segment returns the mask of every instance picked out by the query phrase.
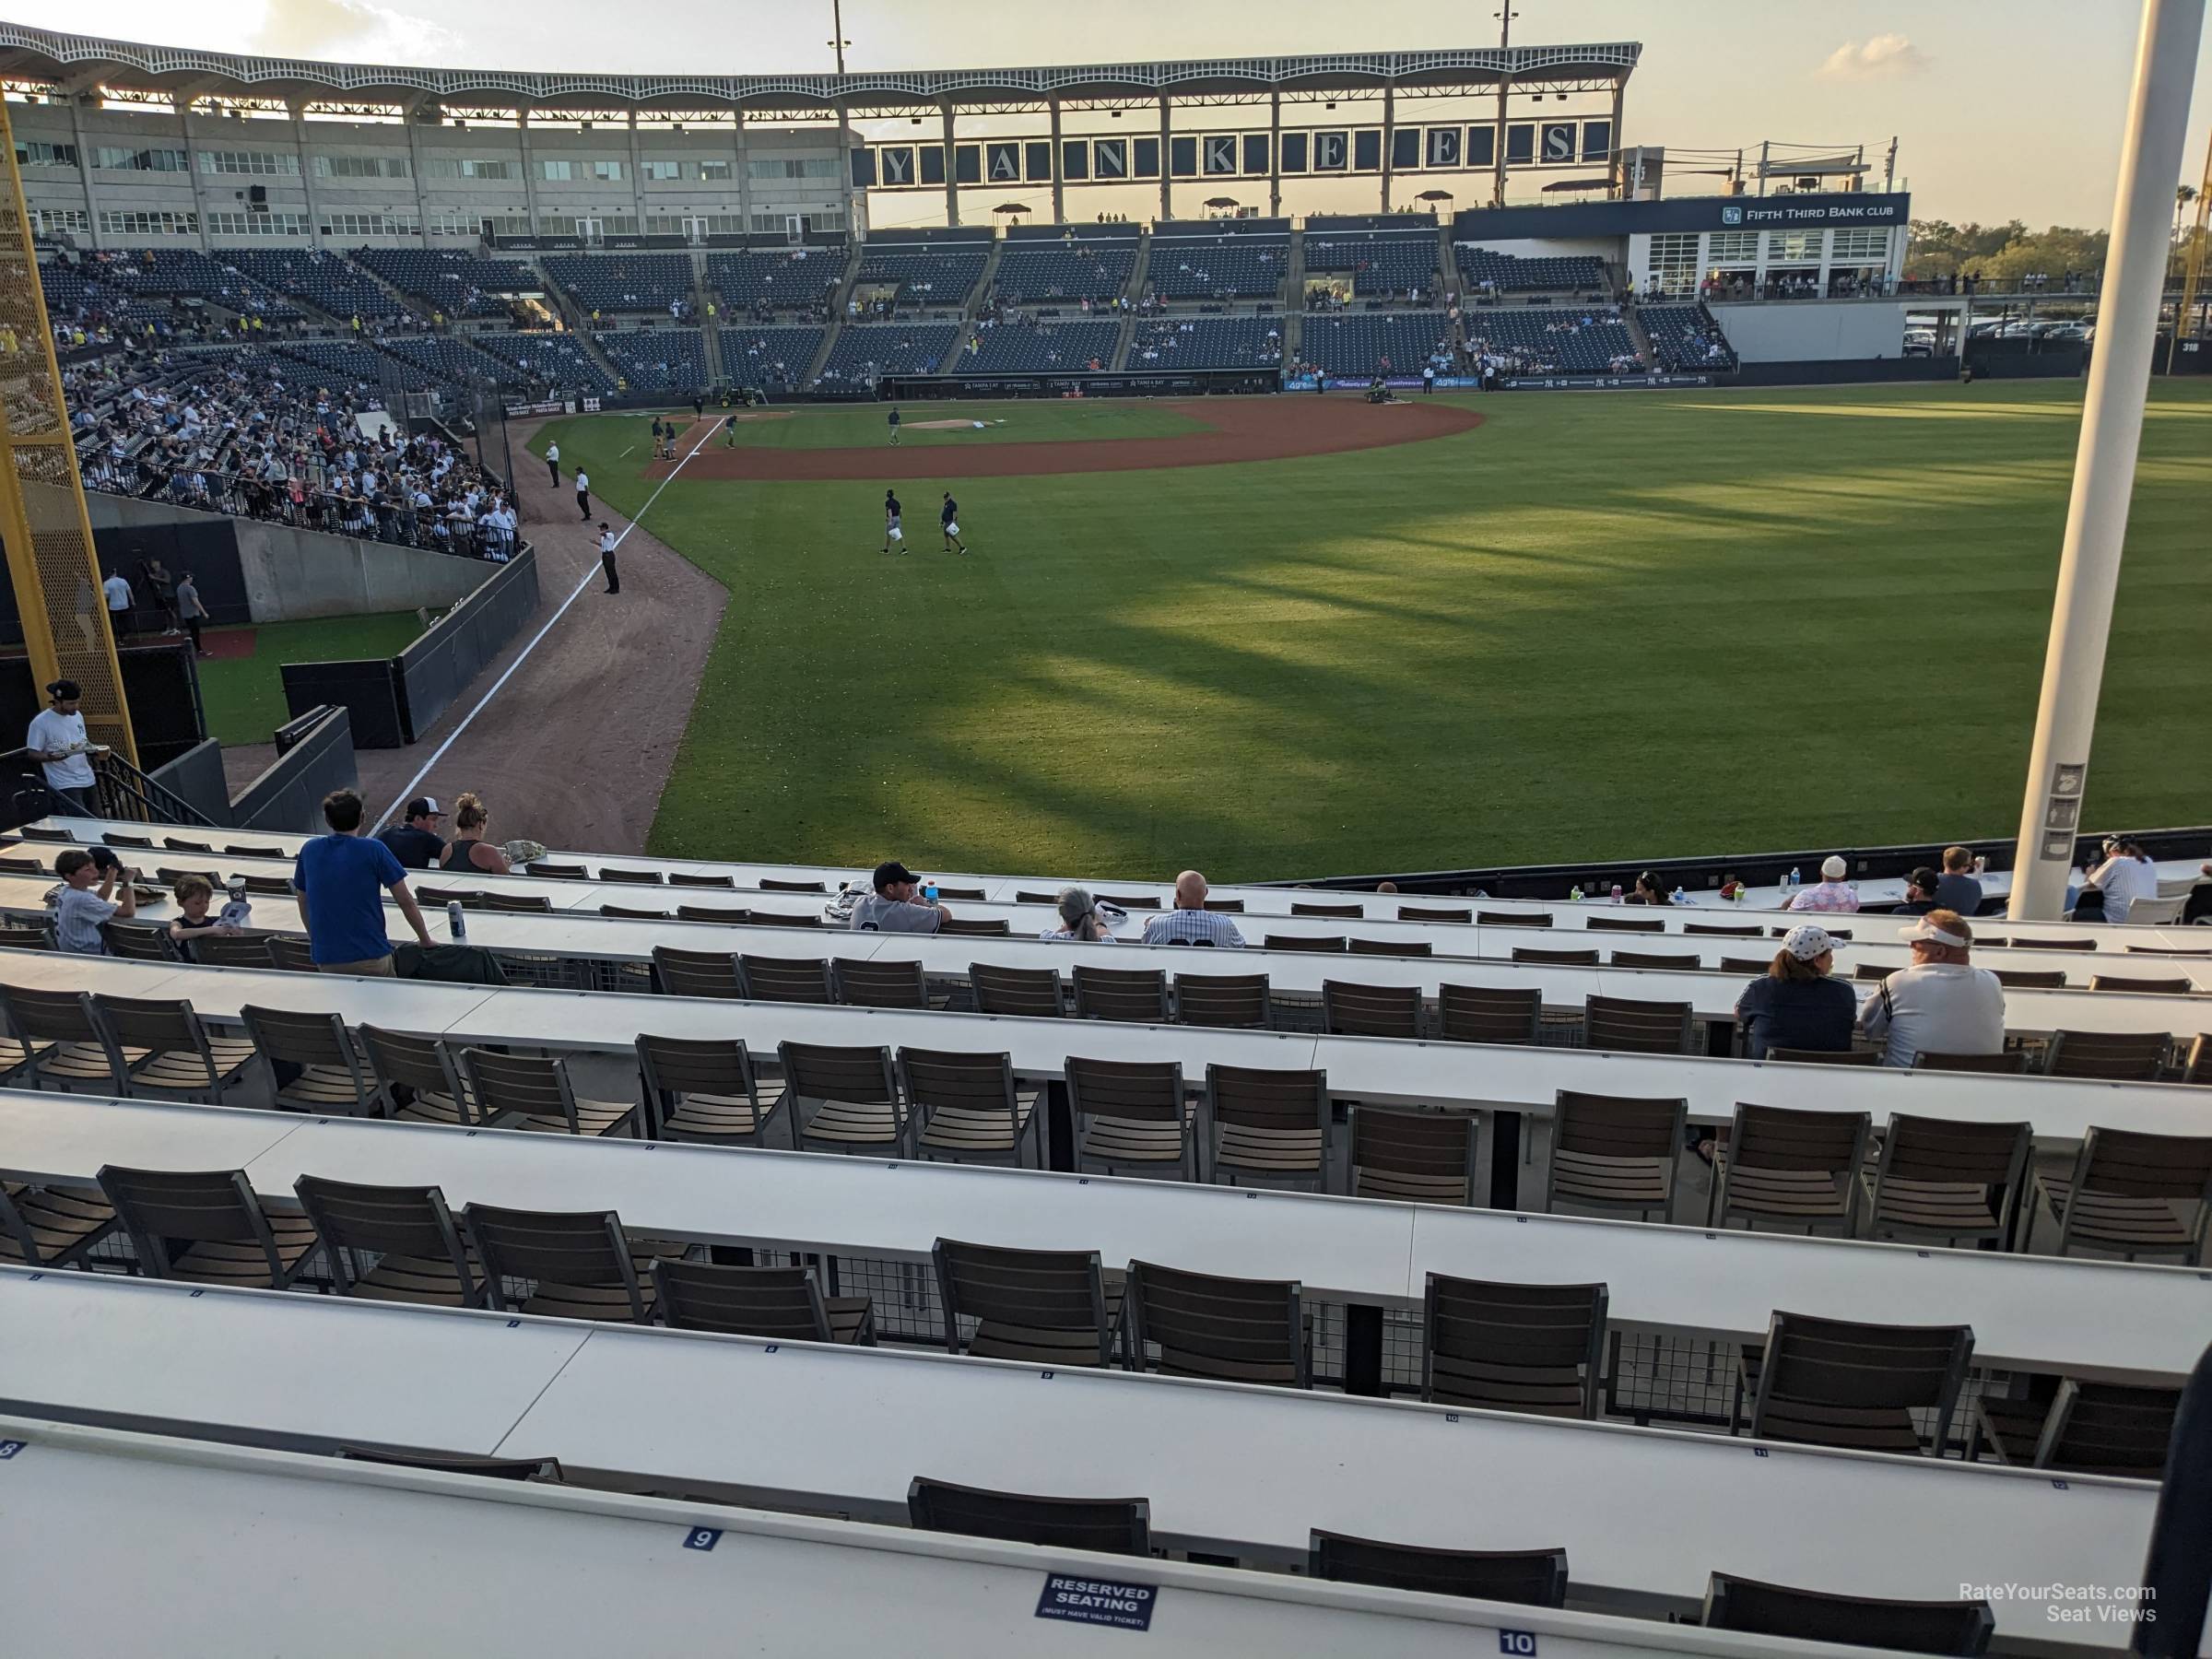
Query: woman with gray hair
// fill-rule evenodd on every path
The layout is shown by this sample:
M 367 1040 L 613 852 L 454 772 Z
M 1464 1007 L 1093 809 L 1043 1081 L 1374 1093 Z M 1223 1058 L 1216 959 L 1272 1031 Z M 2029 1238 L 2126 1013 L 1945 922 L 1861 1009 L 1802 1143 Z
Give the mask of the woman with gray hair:
M 1045 929 L 1039 934 L 1041 940 L 1062 942 L 1118 943 L 1098 912 L 1096 900 L 1087 888 L 1068 887 L 1061 890 L 1056 903 L 1063 925 L 1057 929 Z

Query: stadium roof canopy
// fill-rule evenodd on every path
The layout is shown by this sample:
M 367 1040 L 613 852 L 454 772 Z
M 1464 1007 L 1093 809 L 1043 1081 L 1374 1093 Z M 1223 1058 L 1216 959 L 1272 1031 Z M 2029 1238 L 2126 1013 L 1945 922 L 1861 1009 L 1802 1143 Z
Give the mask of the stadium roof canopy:
M 1526 91 L 1605 91 L 1623 86 L 1641 56 L 1638 43 L 1483 48 L 1034 67 L 818 74 L 629 76 L 588 73 L 451 69 L 273 58 L 104 40 L 0 22 L 0 77 L 87 91 L 105 88 L 143 96 L 253 100 L 315 104 L 383 102 L 406 106 L 509 103 L 524 110 L 739 108 L 748 112 L 818 115 L 841 102 L 849 113 L 908 113 L 916 104 L 960 109 L 1034 107 L 1052 98 L 1074 104 L 1168 98 L 1182 101 L 1394 90 L 1414 96 L 1492 91 L 1502 78 Z

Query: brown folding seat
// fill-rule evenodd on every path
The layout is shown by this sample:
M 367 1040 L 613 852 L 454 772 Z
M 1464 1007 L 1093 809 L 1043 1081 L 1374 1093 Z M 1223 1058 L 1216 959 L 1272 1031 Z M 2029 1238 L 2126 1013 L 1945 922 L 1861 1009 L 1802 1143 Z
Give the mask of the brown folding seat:
M 12 1036 L 4 1058 L 12 1071 L 28 1071 L 30 1087 L 88 1085 L 105 1093 L 124 1093 L 126 1067 L 146 1056 L 143 1050 L 125 1053 L 116 1049 L 94 1014 L 90 994 L 81 991 L 52 991 L 0 984 L 0 1014 Z
M 908 1499 L 910 1524 L 917 1529 L 1036 1545 L 1057 1550 L 1072 1549 L 1143 1558 L 1150 1554 L 1147 1501 L 1142 1499 L 1100 1499 L 1032 1496 L 962 1486 L 916 1477 L 910 1485 Z
M 271 934 L 265 941 L 271 964 L 277 971 L 304 973 L 313 973 L 319 971 L 313 959 L 309 942 L 305 938 L 281 934 Z
M 727 925 L 747 925 L 752 924 L 754 912 L 747 907 L 680 903 L 676 907 L 675 919 L 693 923 Z M 602 905 L 602 913 L 609 913 L 611 907 Z M 661 911 L 660 915 L 665 916 L 668 912 Z
M 889 961 L 840 957 L 832 962 L 832 977 L 838 1001 L 846 1006 L 927 1010 L 931 1007 L 924 969 L 919 961 Z
M 1569 1575 L 1564 1548 L 1519 1551 L 1465 1551 L 1410 1546 L 1317 1530 L 1310 1532 L 1308 1576 L 1312 1579 L 1373 1584 L 1396 1589 L 1546 1607 L 1563 1607 Z
M 1607 958 L 1608 966 L 1652 971 L 1695 971 L 1703 970 L 1702 957 L 1696 953 L 1661 953 L 1613 950 Z
M 2053 1077 L 2110 1080 L 2155 1081 L 2160 1077 L 2171 1039 L 2164 1033 L 2082 1031 L 2061 1029 L 2053 1033 L 2046 1051 L 2043 1073 Z
M 1006 918 L 974 918 L 956 916 L 942 917 L 936 933 L 944 936 L 1010 937 L 1010 924 Z
M 1469 1280 L 1430 1273 L 1427 1277 L 1424 1301 L 1421 1398 L 1432 1403 L 1562 1418 L 1595 1418 L 1597 1413 L 1609 1294 L 1606 1284 L 1535 1285 Z
M 1330 1111 L 1325 1075 L 1319 1071 L 1207 1065 L 1204 1111 L 1205 1176 L 1210 1181 L 1233 1184 L 1241 1177 L 1308 1183 L 1317 1192 L 1325 1188 Z
M 552 907 L 550 898 L 542 894 L 513 893 L 503 891 L 487 891 L 478 895 L 468 907 L 493 912 L 511 913 L 550 913 Z
M 1859 1180 L 1870 1130 L 1868 1112 L 1803 1111 L 1739 1103 L 1732 1135 L 1715 1152 L 1715 1176 L 1707 1223 L 1724 1227 L 1739 1216 L 1752 1228 L 1763 1223 L 1806 1229 L 1833 1225 L 1846 1237 L 1853 1230 Z
M 99 995 L 93 998 L 93 1016 L 106 1030 L 113 1051 L 140 1055 L 125 1066 L 125 1092 L 136 1098 L 198 1100 L 221 1105 L 224 1092 L 240 1081 L 257 1055 L 249 1039 L 210 1035 L 188 1001 L 181 999 L 142 999 Z
M 482 1265 L 487 1298 L 492 1309 L 554 1317 L 644 1324 L 653 1323 L 654 1293 L 652 1268 L 654 1259 L 680 1253 L 678 1247 L 630 1239 L 615 1211 L 540 1211 L 471 1204 L 462 1212 L 466 1236 Z M 517 1281 L 531 1284 L 531 1293 L 519 1299 L 512 1288 Z
M 1423 997 L 1419 987 L 1374 985 L 1330 979 L 1323 981 L 1322 1000 L 1324 1030 L 1329 1034 L 1386 1037 L 1417 1040 L 1422 1035 Z
M 577 1097 L 564 1060 L 557 1056 L 515 1055 L 471 1046 L 459 1054 L 460 1071 L 479 1110 L 487 1119 L 512 1115 L 521 1120 L 512 1126 L 524 1130 L 594 1136 L 625 1134 L 639 1139 L 641 1109 L 635 1101 L 608 1101 Z
M 2044 989 L 2064 988 L 2068 982 L 2064 971 L 2030 971 L 2012 969 L 1994 969 L 1991 971 L 2004 986 L 2009 989 Z
M 1345 952 L 1347 947 L 1346 937 L 1336 935 L 1277 935 L 1268 934 L 1264 936 L 1263 947 L 1266 949 L 1329 953 Z
M 227 845 L 224 850 L 226 855 L 234 858 L 251 858 L 277 860 L 291 857 L 281 847 L 231 843 Z
M 548 860 L 531 861 L 525 867 L 526 873 L 538 877 L 582 882 L 591 879 L 585 865 Z
M 978 1012 L 1001 1016 L 1058 1018 L 1065 1012 L 1061 980 L 1053 969 L 1012 969 L 977 962 L 970 965 L 968 979 Z
M 1619 1052 L 1678 1054 L 1692 1052 L 1695 1023 L 1692 1004 L 1590 995 L 1584 1000 L 1583 1041 L 1586 1048 Z
M 641 885 L 663 885 L 665 873 L 657 869 L 641 869 L 603 866 L 598 873 L 598 879 L 603 883 Z
M 2185 977 L 2154 978 L 2093 974 L 2088 982 L 2088 990 L 2172 995 L 2186 995 L 2195 991 L 2194 982 Z
M 44 926 L 12 923 L 0 923 L 0 949 L 29 950 L 51 950 L 54 947 L 52 936 Z
M 109 955 L 122 959 L 174 963 L 181 959 L 181 953 L 170 935 L 166 924 L 132 923 L 111 919 L 100 930 Z
M 1668 1219 L 1674 1200 L 1677 1160 L 1685 1142 L 1687 1100 L 1614 1097 L 1571 1090 L 1558 1090 L 1545 1197 L 1545 1210 L 1555 1211 L 1560 1203 L 1608 1212 L 1633 1212 L 1639 1219 Z
M 1547 949 L 1522 947 L 1512 947 L 1510 959 L 1517 963 L 1545 964 L 1569 966 L 1598 966 L 1600 953 L 1595 949 Z
M 872 1300 L 866 1296 L 823 1296 L 814 1268 L 804 1266 L 730 1265 L 660 1259 L 650 1267 L 660 1319 L 672 1328 L 751 1336 L 777 1341 L 817 1341 L 859 1346 L 877 1345 Z
M 382 1449 L 340 1446 L 335 1453 L 339 1459 L 443 1474 L 465 1475 L 479 1478 L 565 1485 L 565 1475 L 558 1459 L 401 1453 Z
M 2049 1401 L 2008 1402 L 1982 1394 L 1974 1403 L 1976 1450 L 1987 1449 L 1998 1463 L 2066 1473 L 2158 1481 L 2164 1476 L 2182 1391 L 2177 1387 L 2136 1386 L 2065 1379 L 2060 1380 Z
M 1860 1175 L 1868 1203 L 1866 1235 L 1936 1239 L 1955 1248 L 1969 1241 L 2009 1249 L 2011 1222 L 2028 1170 L 2031 1141 L 2031 1124 L 1964 1122 L 1892 1112 L 1884 1135 L 1877 1162 Z
M 739 957 L 739 976 L 746 1000 L 828 1006 L 834 1002 L 828 960 L 762 957 L 747 953 Z
M 2030 1070 L 2030 1057 L 2025 1050 L 2012 1050 L 1992 1054 L 1963 1054 L 1921 1050 L 1915 1053 L 1912 1069 L 1958 1071 L 1998 1075 L 2020 1075 Z
M 252 934 L 229 936 L 208 934 L 191 939 L 186 948 L 193 961 L 203 966 L 269 970 L 275 967 L 268 935 Z
M 1350 1192 L 1354 1196 L 1473 1206 L 1475 1115 L 1469 1112 L 1406 1111 L 1358 1105 L 1350 1112 Z
M 1859 1451 L 1941 1455 L 1948 1443 L 1951 1420 L 1972 1354 L 1974 1334 L 1966 1325 L 1892 1325 L 1841 1321 L 1776 1311 L 1763 1344 L 1747 1345 L 1739 1356 L 1738 1384 L 1730 1421 L 1733 1433 L 1746 1399 L 1751 1401 L 1747 1432 L 1755 1439 L 1780 1440 Z M 1930 1418 L 1933 1430 L 1924 1439 L 1915 1412 Z
M 121 1226 L 113 1207 L 99 1189 L 65 1184 L 35 1184 L 0 1181 L 0 1264 L 33 1268 L 60 1268 L 82 1265 L 91 1252 Z
M 1541 992 L 1534 988 L 1498 988 L 1443 984 L 1439 985 L 1440 1036 L 1448 1041 L 1500 1043 L 1532 1046 L 1540 1042 L 1542 1010 Z
M 667 885 L 695 888 L 732 889 L 735 886 L 735 877 L 728 874 L 671 871 L 667 872 Z
M 1724 956 L 1719 959 L 1718 970 L 1724 973 L 1764 976 L 1771 969 L 1771 959 Z
M 1268 1029 L 1273 1019 L 1269 981 L 1265 974 L 1230 975 L 1178 974 L 1174 978 L 1175 1019 L 1184 1025 L 1222 1029 Z
M 1166 1374 L 1229 1382 L 1309 1388 L 1312 1375 L 1299 1282 L 1218 1277 L 1133 1260 L 1128 1270 L 1126 1311 L 1134 1365 Z
M 1375 939 L 1354 936 L 1347 940 L 1350 954 L 1407 958 L 1425 958 L 1433 955 L 1433 947 L 1430 942 L 1395 939 Z
M 745 993 L 735 953 L 697 951 L 655 945 L 652 952 L 655 988 L 665 994 L 744 1000 Z
M 340 1295 L 425 1305 L 485 1307 L 482 1270 L 466 1248 L 440 1188 L 365 1185 L 301 1175 L 294 1184 L 301 1207 L 324 1242 L 333 1264 L 334 1287 Z
M 827 889 L 822 880 L 785 879 L 762 877 L 758 883 L 760 890 L 772 892 L 824 894 Z
M 1098 903 L 1114 906 L 1124 911 L 1159 911 L 1162 909 L 1162 900 L 1157 894 L 1118 894 L 1100 890 L 1093 895 Z M 1057 903 L 1056 895 L 1046 901 Z
M 2070 950 L 2096 951 L 2099 942 L 2093 937 L 2036 938 L 2015 936 L 2010 940 L 2010 947 L 2019 949 Z M 2131 946 L 2127 949 L 2133 951 L 2143 947 Z
M 376 1085 L 379 1109 L 384 1116 L 402 1121 L 467 1126 L 482 1123 L 451 1048 L 445 1040 L 363 1025 L 357 1034 Z
M 1685 922 L 1682 931 L 1686 935 L 1696 935 L 1748 938 L 1759 938 L 1765 930 L 1759 924 L 1717 924 Z
M 1555 917 L 1548 912 L 1491 912 L 1477 909 L 1475 913 L 1475 921 L 1478 925 L 1497 927 L 1524 927 L 1552 928 L 1555 923 Z
M 759 927 L 785 928 L 818 928 L 823 925 L 821 915 L 816 912 L 794 912 L 765 910 L 756 907 L 749 910 L 742 924 Z
M 1166 972 L 1160 970 L 1119 970 L 1077 965 L 1071 971 L 1076 1018 L 1164 1024 L 1171 1018 Z
M 136 1170 L 107 1165 L 98 1173 L 99 1187 L 130 1238 L 140 1274 L 195 1283 L 283 1289 L 288 1288 L 316 1251 L 320 1240 L 311 1218 L 266 1212 L 241 1171 L 185 1171 Z
M 1119 1352 L 1125 1276 L 1103 1272 L 1098 1253 L 1011 1249 L 938 1238 L 933 1248 L 947 1351 L 1051 1367 L 1111 1367 Z
M 1292 916 L 1304 917 L 1350 919 L 1364 919 L 1366 908 L 1362 902 L 1342 903 L 1325 903 L 1293 901 L 1288 911 Z
M 1472 924 L 1475 914 L 1470 907 L 1439 907 L 1401 904 L 1397 907 L 1396 917 L 1399 921 L 1436 924 Z
M 1229 913 L 1244 913 L 1246 907 L 1243 899 L 1218 899 L 1209 898 L 1202 901 L 1202 908 L 1206 911 Z
M 253 1044 L 276 1077 L 285 1075 L 278 1067 L 298 1067 L 297 1073 L 276 1088 L 273 1102 L 277 1108 L 310 1112 L 373 1116 L 379 1100 L 370 1067 L 340 1016 L 265 1008 L 248 1005 L 241 1007 L 241 1018 Z
M 2212 1137 L 2149 1134 L 2091 1126 L 2071 1170 L 2065 1175 L 2037 1171 L 2035 1182 L 2038 1196 L 2060 1224 L 2059 1255 L 2070 1254 L 2078 1246 L 2118 1253 L 2130 1262 L 2141 1255 L 2179 1255 L 2184 1264 L 2197 1262 L 2204 1244 L 2208 1213 L 2212 1213 Z
M 1877 1065 L 1882 1058 L 1881 1053 L 1872 1049 L 1855 1049 L 1841 1051 L 1809 1050 L 1783 1047 L 1769 1048 L 1765 1057 L 1768 1061 L 1798 1064 L 1821 1064 L 1868 1066 Z
M 867 1152 L 906 1156 L 911 1147 L 907 1108 L 894 1075 L 890 1051 L 884 1047 L 847 1047 L 786 1042 L 779 1044 L 778 1056 L 797 1146 L 810 1151 Z M 810 1119 L 801 1107 L 806 1100 L 818 1103 Z
M 1102 1166 L 1109 1174 L 1143 1174 L 1190 1181 L 1196 1179 L 1196 1147 L 1193 1126 L 1193 1102 L 1187 1098 L 1181 1065 L 1173 1062 L 1112 1062 L 1067 1056 L 1065 1077 L 1077 1145 L 1077 1168 Z
M 651 1135 L 672 1141 L 715 1145 L 767 1146 L 767 1127 L 782 1103 L 782 1085 L 760 1082 L 745 1042 L 737 1039 L 679 1039 L 639 1033 L 634 1043 Z
M 1954 1655 L 1968 1659 L 1986 1652 L 1994 1630 L 1994 1614 L 1987 1601 L 1908 1601 L 1842 1595 L 1778 1585 L 1714 1571 L 1711 1576 L 1700 1622 L 1705 1628 L 1932 1655 Z
M 1592 915 L 1586 919 L 1585 927 L 1592 931 L 1650 934 L 1665 933 L 1665 920 L 1660 917 Z
M 908 1110 L 914 1122 L 913 1147 L 921 1157 L 961 1162 L 1002 1162 L 1020 1167 L 1025 1142 L 1030 1147 L 1031 1167 L 1042 1168 L 1041 1119 L 1037 1111 L 1039 1090 L 1018 1083 L 1007 1055 L 903 1048 L 899 1053 L 899 1068 Z
M 983 888 L 958 887 L 939 884 L 938 894 L 940 899 L 948 901 L 963 901 L 982 902 L 986 900 L 986 891 Z

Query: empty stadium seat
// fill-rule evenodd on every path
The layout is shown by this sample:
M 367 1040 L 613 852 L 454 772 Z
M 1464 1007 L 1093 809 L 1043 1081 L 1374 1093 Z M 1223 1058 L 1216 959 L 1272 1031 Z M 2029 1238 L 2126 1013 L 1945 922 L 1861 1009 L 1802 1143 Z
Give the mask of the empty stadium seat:
M 306 303 L 343 322 L 406 316 L 406 307 L 382 286 L 337 253 L 318 250 L 218 249 L 214 256 L 263 284 Z
M 935 373 L 959 334 L 958 324 L 895 324 L 848 325 L 841 328 L 815 383 L 825 390 L 864 390 L 888 376 Z
M 1130 371 L 1206 369 L 1278 368 L 1282 357 L 1280 319 L 1266 317 L 1171 316 L 1148 318 L 1138 323 L 1126 365 Z
M 1135 240 L 1087 241 L 1073 239 L 1037 244 L 1007 244 L 993 278 L 994 294 L 1003 302 L 1035 304 L 1059 300 L 1109 301 L 1124 292 L 1134 266 L 1136 249 Z
M 781 326 L 747 324 L 740 325 L 724 324 L 720 333 L 722 359 L 725 377 L 740 385 L 770 391 L 797 390 L 819 347 L 826 330 L 818 326 Z
M 1066 372 L 1091 368 L 1111 369 L 1120 332 L 1120 321 L 1058 320 L 1022 317 L 976 328 L 955 365 L 955 373 Z
M 1519 311 L 1489 310 L 1465 315 L 1464 324 L 1467 350 L 1475 355 L 1487 351 L 1505 359 L 1510 371 L 1528 373 L 1556 372 L 1598 374 L 1635 371 L 1642 367 L 1634 342 L 1624 324 L 1606 307 Z
M 1300 355 L 1332 375 L 1366 376 L 1380 372 L 1418 376 L 1423 365 L 1436 359 L 1448 367 L 1453 359 L 1450 323 L 1440 313 L 1384 314 L 1350 312 L 1307 316 L 1300 334 Z
M 1384 232 L 1316 231 L 1310 222 L 1303 240 L 1303 264 L 1308 274 L 1350 273 L 1354 298 L 1377 297 L 1403 298 L 1417 293 L 1433 299 L 1439 288 L 1437 236 L 1434 229 Z
M 786 247 L 709 254 L 708 283 L 732 310 L 818 312 L 841 281 L 848 257 L 846 244 L 840 242 L 829 245 L 796 248 Z
M 1289 262 L 1289 241 L 1287 233 L 1178 234 L 1182 226 L 1156 227 L 1146 277 L 1148 289 L 1161 300 L 1272 300 L 1279 298 Z
M 688 253 L 622 253 L 599 255 L 547 255 L 541 265 L 547 277 L 585 311 L 607 314 L 641 312 L 666 312 L 673 303 L 689 300 L 692 288 L 692 261 Z
M 428 304 L 445 318 L 506 317 L 511 312 L 504 296 L 543 292 L 543 280 L 519 261 L 483 259 L 473 255 L 436 250 L 362 248 L 349 257 L 393 287 Z
M 635 331 L 613 331 L 594 335 L 593 344 L 612 363 L 622 382 L 622 389 L 629 391 L 691 391 L 706 387 L 711 378 L 701 332 L 689 327 Z
M 469 344 L 504 364 L 516 377 L 554 387 L 610 394 L 615 389 L 613 379 L 592 359 L 583 344 L 573 334 L 551 332 L 491 332 L 468 335 Z
M 1454 245 L 1455 261 L 1466 289 L 1475 293 L 1487 286 L 1500 293 L 1539 291 L 1604 292 L 1607 283 L 1603 262 L 1592 255 L 1525 258 L 1461 242 Z

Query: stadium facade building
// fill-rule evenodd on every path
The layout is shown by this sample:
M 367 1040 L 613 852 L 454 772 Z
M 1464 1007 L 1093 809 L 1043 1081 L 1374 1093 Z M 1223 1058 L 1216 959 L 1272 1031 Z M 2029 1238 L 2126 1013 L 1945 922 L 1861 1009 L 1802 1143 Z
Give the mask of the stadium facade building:
M 456 70 L 278 59 L 121 42 L 0 23 L 0 63 L 36 228 L 97 247 L 309 244 L 452 247 L 489 236 L 573 237 L 587 244 L 653 235 L 704 244 L 721 237 L 865 234 L 872 212 L 888 224 L 984 222 L 1010 200 L 1039 218 L 1195 218 L 1228 198 L 1246 212 L 1283 213 L 1287 197 L 1317 209 L 1388 208 L 1413 201 L 1500 204 L 1519 191 L 1616 193 L 1626 87 L 1642 49 L 1632 42 L 1048 67 L 769 76 L 623 76 Z

